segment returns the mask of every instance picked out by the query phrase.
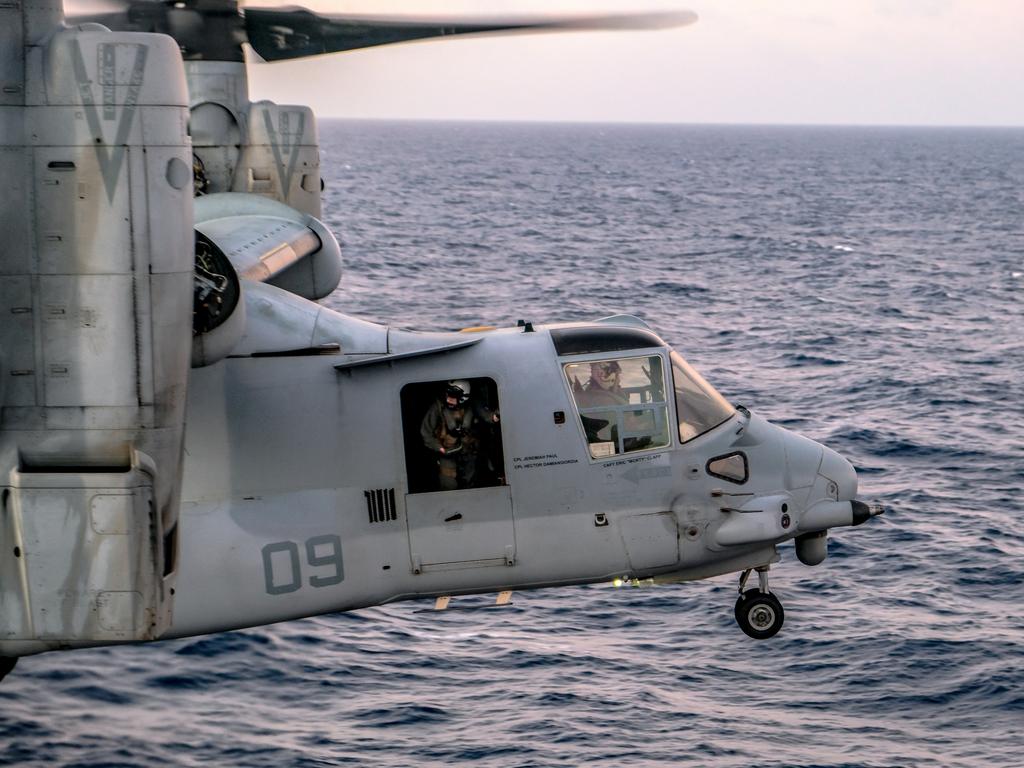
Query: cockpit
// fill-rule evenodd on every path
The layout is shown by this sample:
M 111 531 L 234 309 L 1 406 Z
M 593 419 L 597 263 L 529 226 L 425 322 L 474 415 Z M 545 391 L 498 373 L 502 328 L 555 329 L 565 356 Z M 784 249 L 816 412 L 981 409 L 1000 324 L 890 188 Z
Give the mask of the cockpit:
M 615 326 L 603 327 L 586 326 L 554 329 L 551 334 L 566 382 L 573 399 L 591 458 L 597 460 L 628 453 L 661 449 L 671 446 L 671 431 L 676 429 L 680 443 L 686 443 L 713 429 L 733 416 L 736 410 L 675 351 L 665 355 L 667 345 L 655 334 L 643 328 Z M 675 403 L 675 416 L 672 420 L 670 401 Z

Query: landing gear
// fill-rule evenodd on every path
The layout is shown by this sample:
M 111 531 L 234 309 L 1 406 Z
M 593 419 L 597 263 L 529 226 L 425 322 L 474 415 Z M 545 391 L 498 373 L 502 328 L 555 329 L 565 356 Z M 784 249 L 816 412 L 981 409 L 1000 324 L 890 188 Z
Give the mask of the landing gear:
M 784 611 L 781 603 L 775 595 L 768 591 L 767 576 L 767 567 L 757 568 L 759 579 L 759 587 L 745 590 L 746 583 L 751 573 L 751 569 L 744 571 L 740 578 L 739 590 L 740 594 L 735 606 L 735 618 L 743 632 L 754 639 L 767 639 L 778 633 L 784 623 Z
M 7 674 L 12 671 L 18 660 L 18 657 L 4 657 L 0 656 L 0 681 L 2 681 Z

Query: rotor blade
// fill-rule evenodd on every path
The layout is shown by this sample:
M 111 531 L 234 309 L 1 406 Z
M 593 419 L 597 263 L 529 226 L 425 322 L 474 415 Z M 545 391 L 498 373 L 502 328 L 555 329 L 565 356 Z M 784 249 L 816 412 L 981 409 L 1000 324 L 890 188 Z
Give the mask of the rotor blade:
M 117 13 L 126 11 L 130 4 L 128 0 L 67 0 L 64 4 L 64 11 L 66 16 L 72 18 L 97 16 Z
M 164 28 L 166 20 L 168 4 L 160 1 L 118 0 L 66 0 L 64 9 L 66 23 L 70 26 L 76 26 L 86 23 L 97 23 L 116 31 L 149 32 L 168 32 Z
M 472 34 L 500 34 L 520 32 L 616 30 L 646 30 L 685 26 L 698 20 L 696 14 L 688 11 L 662 11 L 616 14 L 503 18 L 488 17 L 470 21 L 462 19 L 352 16 L 329 16 L 316 14 L 304 8 L 250 8 L 245 10 L 245 23 L 249 44 L 266 61 L 282 60 L 438 37 Z
M 74 27 L 89 23 L 101 24 L 109 29 L 131 31 L 149 31 L 147 30 L 137 30 L 126 9 L 122 10 L 112 10 L 82 13 L 68 13 L 65 18 L 66 24 L 70 27 Z

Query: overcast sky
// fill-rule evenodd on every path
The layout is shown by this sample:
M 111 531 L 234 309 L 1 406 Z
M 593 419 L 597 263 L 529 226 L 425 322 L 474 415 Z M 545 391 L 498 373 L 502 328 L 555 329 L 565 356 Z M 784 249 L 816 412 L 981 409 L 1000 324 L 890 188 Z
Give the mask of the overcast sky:
M 697 0 L 679 3 L 590 0 L 553 0 L 413 2 L 409 0 L 297 0 L 297 4 L 324 12 L 398 12 L 443 13 L 615 9 L 686 8 L 697 12 L 701 20 L 687 28 L 651 32 L 518 35 L 506 38 L 451 39 L 384 47 L 293 62 L 254 65 L 251 69 L 252 98 L 311 105 L 321 117 L 748 123 L 1024 126 L 1024 0 Z

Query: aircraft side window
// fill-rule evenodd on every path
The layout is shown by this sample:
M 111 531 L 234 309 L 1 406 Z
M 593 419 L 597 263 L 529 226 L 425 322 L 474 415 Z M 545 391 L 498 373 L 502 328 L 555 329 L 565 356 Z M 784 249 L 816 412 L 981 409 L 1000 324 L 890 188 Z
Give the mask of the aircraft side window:
M 682 358 L 678 353 L 673 351 L 670 356 L 672 362 L 675 396 L 679 421 L 679 434 L 681 442 L 685 443 L 707 432 L 726 421 L 735 413 L 735 409 Z
M 588 444 L 591 457 L 602 458 L 635 451 L 669 446 L 668 409 L 662 358 L 657 355 L 624 358 L 617 358 L 565 364 L 564 369 Z
M 490 378 L 476 377 L 408 384 L 401 391 L 402 419 L 409 493 L 418 493 L 498 486 L 505 483 L 497 384 Z
M 710 475 L 739 484 L 745 483 L 749 477 L 749 470 L 746 455 L 742 452 L 733 452 L 728 454 L 710 459 L 706 465 L 706 471 Z

